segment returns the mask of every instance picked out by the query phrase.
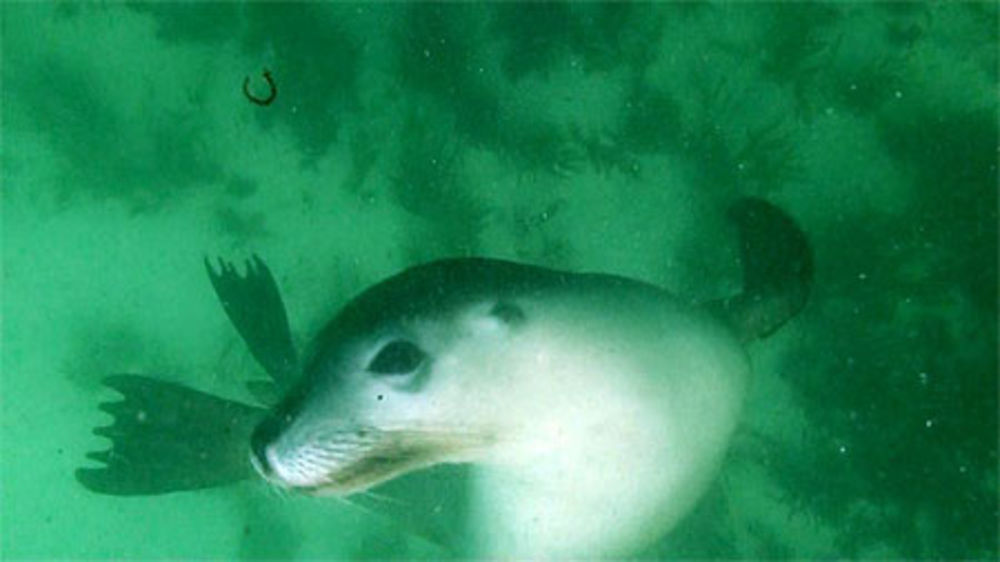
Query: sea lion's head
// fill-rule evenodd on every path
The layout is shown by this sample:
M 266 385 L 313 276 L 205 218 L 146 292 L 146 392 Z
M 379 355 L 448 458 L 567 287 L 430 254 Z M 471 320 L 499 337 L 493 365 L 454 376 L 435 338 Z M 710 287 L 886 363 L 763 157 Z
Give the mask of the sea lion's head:
M 464 260 L 439 262 L 414 268 L 371 287 L 353 300 L 315 337 L 310 359 L 305 362 L 302 380 L 256 429 L 252 438 L 252 459 L 259 472 L 276 485 L 319 494 L 346 494 L 363 490 L 411 470 L 443 462 L 461 462 L 475 459 L 501 438 L 504 421 L 510 419 L 494 389 L 514 374 L 509 369 L 520 331 L 530 319 L 529 303 L 511 296 L 530 294 L 555 281 L 546 270 L 530 270 L 504 262 Z

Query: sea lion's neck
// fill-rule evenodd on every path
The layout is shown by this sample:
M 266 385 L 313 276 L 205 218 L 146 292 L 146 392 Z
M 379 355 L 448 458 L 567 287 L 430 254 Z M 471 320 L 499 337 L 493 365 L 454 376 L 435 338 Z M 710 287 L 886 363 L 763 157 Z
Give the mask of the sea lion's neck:
M 650 317 L 632 315 L 633 326 L 602 330 L 606 337 L 596 338 L 573 327 L 623 321 L 610 315 L 577 323 L 560 319 L 560 326 L 538 325 L 539 333 L 528 334 L 525 344 L 515 346 L 519 355 L 506 357 L 504 364 L 518 374 L 496 387 L 509 392 L 504 406 L 510 439 L 478 464 L 474 520 L 484 526 L 473 538 L 481 548 L 474 554 L 532 558 L 618 557 L 630 554 L 660 536 L 686 513 L 714 475 L 724 443 L 734 429 L 746 371 L 745 358 L 732 339 L 709 323 L 651 308 Z M 649 353 L 616 354 L 614 350 L 638 348 Z
M 633 411 L 634 420 L 613 422 L 577 416 L 578 427 L 546 435 L 549 447 L 524 448 L 522 457 L 508 462 L 483 463 L 478 467 L 475 508 L 481 512 L 475 520 L 487 525 L 478 538 L 483 555 L 502 554 L 517 558 L 603 556 L 623 555 L 633 550 L 635 544 L 647 542 L 649 533 L 662 529 L 662 490 L 670 487 L 669 459 L 661 439 L 651 429 L 663 426 L 641 422 L 648 419 L 647 414 Z M 601 409 L 614 410 L 608 399 Z
M 637 526 L 661 528 L 656 512 L 662 508 L 662 499 L 654 490 L 667 486 L 668 466 L 669 417 L 661 401 L 645 396 L 640 368 L 595 347 L 590 337 L 585 346 L 565 327 L 557 331 L 541 325 L 548 335 L 530 334 L 526 341 L 537 342 L 539 346 L 517 345 L 519 357 L 508 356 L 504 362 L 515 375 L 495 387 L 509 392 L 503 404 L 508 424 L 501 433 L 506 437 L 493 453 L 478 463 L 474 507 L 479 513 L 472 519 L 485 525 L 473 538 L 478 548 L 472 554 L 486 556 L 497 554 L 519 558 L 609 555 L 628 552 L 646 530 Z M 606 341 L 611 347 L 622 342 Z

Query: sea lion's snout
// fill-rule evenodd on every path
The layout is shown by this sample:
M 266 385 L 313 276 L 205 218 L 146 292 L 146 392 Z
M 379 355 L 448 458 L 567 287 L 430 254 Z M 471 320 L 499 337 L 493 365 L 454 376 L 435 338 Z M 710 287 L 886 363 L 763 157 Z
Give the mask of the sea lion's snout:
M 318 363 L 321 367 L 308 371 L 302 383 L 266 418 L 259 423 L 250 436 L 250 458 L 257 472 L 272 485 L 318 495 L 347 495 L 364 490 L 404 473 L 443 462 L 464 462 L 490 446 L 495 440 L 494 433 L 476 421 L 475 412 L 466 410 L 462 397 L 473 385 L 448 387 L 427 398 L 435 374 L 448 378 L 452 370 L 465 368 L 470 362 L 461 349 L 439 362 L 434 361 L 427 348 L 402 337 L 380 337 L 363 346 L 345 346 L 328 353 L 340 359 Z M 483 337 L 495 337 L 494 329 Z
M 281 462 L 278 448 L 284 440 L 288 439 L 288 434 L 298 416 L 301 409 L 301 402 L 296 395 L 291 395 L 258 424 L 253 431 L 250 438 L 250 459 L 253 466 L 260 475 L 272 483 L 286 485 L 282 477 L 282 471 L 279 466 Z
M 276 412 L 262 421 L 253 431 L 250 441 L 250 460 L 257 472 L 270 483 L 281 487 L 305 489 L 313 488 L 328 483 L 328 473 L 335 468 L 339 459 L 333 454 L 329 446 L 324 447 L 323 436 L 314 434 L 312 438 L 305 437 L 316 432 L 314 427 L 305 431 L 294 422 L 293 416 Z
M 281 430 L 281 425 L 278 419 L 273 416 L 269 416 L 258 425 L 252 433 L 250 442 L 251 452 L 251 461 L 254 467 L 261 476 L 268 480 L 273 480 L 274 470 L 268 455 L 268 449 L 270 445 L 278 436 Z

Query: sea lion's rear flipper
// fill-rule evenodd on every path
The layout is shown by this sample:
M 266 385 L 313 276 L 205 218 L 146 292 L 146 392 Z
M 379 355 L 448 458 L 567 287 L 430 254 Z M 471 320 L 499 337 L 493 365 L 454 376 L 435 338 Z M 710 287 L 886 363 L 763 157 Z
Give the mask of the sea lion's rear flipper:
M 266 403 L 271 404 L 274 397 L 282 394 L 291 384 L 297 372 L 297 355 L 291 336 L 287 314 L 277 283 L 266 264 L 256 254 L 246 261 L 246 274 L 240 275 L 232 263 L 218 259 L 218 271 L 206 256 L 205 267 L 213 287 L 227 315 L 247 346 L 253 357 L 270 376 L 277 388 L 266 388 L 267 384 L 259 381 L 247 385 L 256 397 Z
M 743 292 L 735 297 L 709 303 L 710 309 L 732 326 L 744 341 L 767 337 L 796 315 L 805 306 L 812 283 L 813 271 L 812 252 L 804 233 L 789 216 L 775 206 L 760 199 L 747 198 L 739 201 L 729 209 L 728 215 L 739 231 L 741 260 L 743 273 Z
M 77 468 L 76 479 L 93 492 L 120 496 L 151 495 L 219 486 L 246 479 L 253 474 L 248 451 L 249 436 L 265 410 L 214 396 L 177 384 L 137 375 L 115 375 L 105 379 L 103 383 L 122 394 L 123 401 L 102 403 L 100 408 L 114 417 L 113 425 L 95 428 L 94 433 L 112 440 L 112 449 L 88 453 L 87 457 L 105 464 L 103 468 Z

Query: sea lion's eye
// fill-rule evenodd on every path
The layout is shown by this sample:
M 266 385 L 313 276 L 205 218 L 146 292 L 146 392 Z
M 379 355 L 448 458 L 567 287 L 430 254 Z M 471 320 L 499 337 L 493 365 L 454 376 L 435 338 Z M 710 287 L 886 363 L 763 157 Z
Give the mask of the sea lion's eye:
M 506 324 L 511 325 L 517 325 L 522 323 L 525 319 L 525 312 L 521 307 L 513 303 L 504 301 L 499 301 L 491 309 L 489 313 Z
M 426 355 L 421 349 L 411 342 L 404 340 L 394 340 L 383 347 L 372 360 L 368 367 L 368 371 L 379 374 L 406 374 L 415 371 L 423 362 Z

